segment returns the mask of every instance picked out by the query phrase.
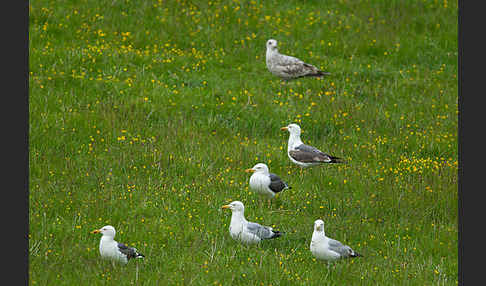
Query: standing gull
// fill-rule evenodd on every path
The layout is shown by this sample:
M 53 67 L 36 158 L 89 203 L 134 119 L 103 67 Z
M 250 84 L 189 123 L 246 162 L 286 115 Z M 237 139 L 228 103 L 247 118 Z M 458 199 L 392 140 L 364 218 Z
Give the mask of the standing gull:
M 340 242 L 326 236 L 324 230 L 324 222 L 319 219 L 314 222 L 314 230 L 311 241 L 310 246 L 310 250 L 314 256 L 318 259 L 322 260 L 333 261 L 342 258 L 354 257 L 358 257 L 363 256 L 355 252 L 350 246 L 344 245 Z
M 245 172 L 249 172 L 253 173 L 250 178 L 249 181 L 250 188 L 263 195 L 270 199 L 274 198 L 276 193 L 278 193 L 286 189 L 292 188 L 278 176 L 274 173 L 270 173 L 267 165 L 263 163 L 259 163 L 249 169 L 246 169 Z
M 222 206 L 222 209 L 230 209 L 232 212 L 231 220 L 229 230 L 231 237 L 236 240 L 246 244 L 251 244 L 258 243 L 265 239 L 271 239 L 276 238 L 282 235 L 282 233 L 278 231 L 273 230 L 273 228 L 268 226 L 263 226 L 257 223 L 247 221 L 244 216 L 244 206 L 242 202 L 238 201 L 234 201 L 229 204 Z
M 292 162 L 302 167 L 312 166 L 324 163 L 342 163 L 342 159 L 325 153 L 314 147 L 304 144 L 303 143 L 300 138 L 301 130 L 300 126 L 296 124 L 288 124 L 290 125 L 281 128 L 281 130 L 290 132 L 288 143 L 288 148 L 287 152 L 288 156 Z
M 269 39 L 266 44 L 266 65 L 269 71 L 274 75 L 284 80 L 289 80 L 298 78 L 311 76 L 312 77 L 319 77 L 327 75 L 331 74 L 320 70 L 314 66 L 306 63 L 299 59 L 291 56 L 280 54 L 277 47 L 277 41 L 273 39 Z
M 117 261 L 127 265 L 129 259 L 134 258 L 142 258 L 146 256 L 138 252 L 136 248 L 126 246 L 125 244 L 117 242 L 114 239 L 116 232 L 114 226 L 108 225 L 98 229 L 94 230 L 90 233 L 101 233 L 102 235 L 100 241 L 99 248 L 100 254 L 102 258 L 111 260 L 112 262 Z

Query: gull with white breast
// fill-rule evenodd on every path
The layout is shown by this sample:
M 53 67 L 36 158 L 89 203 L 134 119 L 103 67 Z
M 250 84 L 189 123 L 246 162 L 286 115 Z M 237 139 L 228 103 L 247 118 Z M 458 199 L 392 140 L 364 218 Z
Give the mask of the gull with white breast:
M 324 224 L 323 220 L 319 219 L 314 222 L 314 230 L 311 241 L 310 246 L 310 250 L 314 257 L 321 260 L 334 261 L 342 258 L 346 258 L 361 257 L 362 255 L 356 252 L 350 247 L 341 243 L 341 242 L 328 237 L 325 234 L 324 228 Z
M 288 156 L 292 162 L 302 167 L 307 167 L 321 164 L 326 163 L 341 163 L 343 162 L 341 158 L 327 154 L 312 146 L 307 145 L 303 143 L 300 137 L 301 133 L 301 129 L 299 125 L 293 123 L 281 128 L 282 131 L 288 131 L 290 135 L 289 136 L 287 152 Z
M 275 231 L 272 227 L 267 226 L 263 226 L 257 223 L 247 221 L 244 216 L 244 206 L 242 202 L 238 201 L 234 201 L 229 204 L 222 206 L 222 209 L 230 209 L 232 213 L 229 229 L 230 236 L 234 239 L 245 244 L 255 244 L 267 239 L 273 239 L 281 236 L 283 234 L 279 231 Z
M 276 194 L 286 189 L 291 189 L 291 187 L 277 175 L 273 173 L 269 172 L 269 169 L 267 165 L 263 163 L 259 163 L 250 168 L 245 170 L 245 172 L 253 173 L 249 180 L 249 184 L 250 188 L 254 190 L 258 193 L 263 195 L 270 199 L 274 198 Z
M 91 233 L 101 233 L 102 235 L 99 246 L 99 251 L 102 258 L 110 260 L 113 262 L 119 262 L 123 264 L 127 264 L 130 259 L 135 258 L 144 258 L 145 256 L 139 252 L 134 247 L 130 247 L 122 243 L 117 242 L 114 239 L 116 232 L 114 227 L 110 225 L 107 225 L 101 228 L 91 231 Z

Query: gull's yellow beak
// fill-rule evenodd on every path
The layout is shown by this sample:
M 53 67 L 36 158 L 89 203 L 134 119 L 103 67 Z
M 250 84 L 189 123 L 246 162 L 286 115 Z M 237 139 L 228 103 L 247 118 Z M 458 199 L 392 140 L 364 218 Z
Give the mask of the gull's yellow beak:
M 284 127 L 283 127 L 279 130 L 286 131 L 288 130 L 288 127 L 286 126 Z
M 229 205 L 224 205 L 223 204 L 222 209 L 228 209 L 232 207 Z
M 96 229 L 90 232 L 91 233 L 93 234 L 100 233 L 100 230 L 98 229 Z
M 244 171 L 247 173 L 253 173 L 255 170 L 251 168 L 247 169 Z

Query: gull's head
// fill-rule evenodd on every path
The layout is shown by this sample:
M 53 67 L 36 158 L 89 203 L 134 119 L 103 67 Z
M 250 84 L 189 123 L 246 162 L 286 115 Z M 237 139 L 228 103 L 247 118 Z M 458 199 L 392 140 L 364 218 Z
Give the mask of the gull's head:
M 254 173 L 252 172 L 259 173 L 269 173 L 269 170 L 267 165 L 263 163 L 259 163 L 257 164 L 251 168 L 250 169 L 246 169 L 245 172 L 250 173 Z
M 299 137 L 301 133 L 301 129 L 299 125 L 293 123 L 281 128 L 282 131 L 287 131 L 292 135 L 299 135 Z
M 324 230 L 324 224 L 323 220 L 319 219 L 314 222 L 314 231 L 319 232 L 325 231 Z
M 244 206 L 242 202 L 238 201 L 234 201 L 227 205 L 223 205 L 222 208 L 223 209 L 229 209 L 233 212 L 243 212 L 244 210 Z
M 269 39 L 266 44 L 267 50 L 277 50 L 277 41 L 274 39 Z
M 103 227 L 102 228 L 91 231 L 91 233 L 100 233 L 104 236 L 113 237 L 111 238 L 115 237 L 116 232 L 114 227 L 110 225 L 107 225 Z

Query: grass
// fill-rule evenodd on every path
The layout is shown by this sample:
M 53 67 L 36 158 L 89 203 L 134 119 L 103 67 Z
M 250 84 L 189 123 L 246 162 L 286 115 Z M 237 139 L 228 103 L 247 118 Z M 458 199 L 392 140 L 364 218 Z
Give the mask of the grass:
M 29 229 L 29 285 L 130 284 L 145 285 L 452 285 L 458 284 L 457 229 L 457 114 L 457 2 L 440 1 L 207 1 L 33 1 L 29 5 Z M 333 74 L 323 79 L 308 78 L 283 83 L 265 70 L 265 41 L 270 38 L 278 39 L 280 52 L 294 55 Z M 235 243 L 227 233 L 231 214 L 220 209 L 221 205 L 240 199 L 246 206 L 246 218 L 285 231 L 283 237 L 248 247 Z M 279 128 L 293 122 L 301 124 L 303 141 L 347 160 L 348 164 L 316 167 L 302 170 L 291 164 L 286 155 L 288 135 Z M 326 222 L 326 234 L 351 246 L 365 257 L 328 264 L 314 260 L 309 250 L 314 220 L 321 218 Z M 115 267 L 99 259 L 99 237 L 88 232 L 111 223 L 117 230 L 117 240 L 138 248 L 147 259 Z M 243 170 L 263 161 L 293 187 L 277 196 L 269 209 L 248 187 L 249 175 Z

